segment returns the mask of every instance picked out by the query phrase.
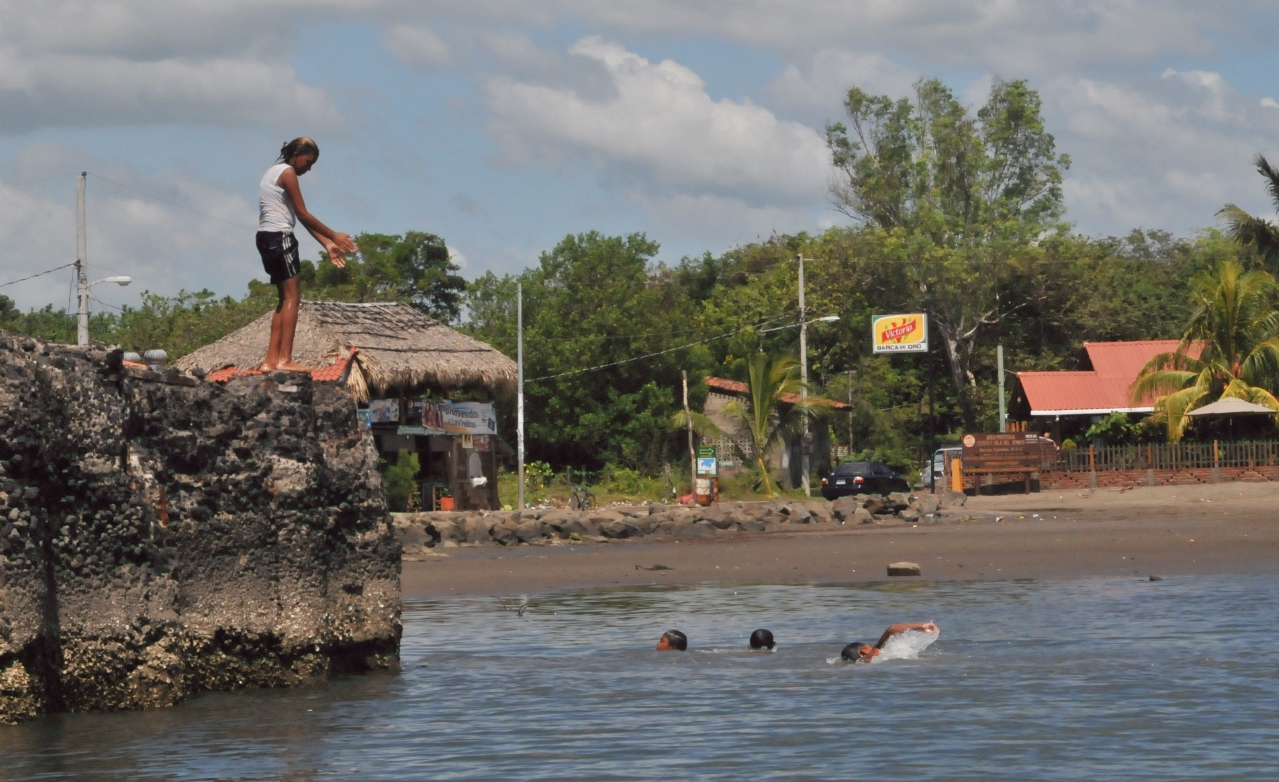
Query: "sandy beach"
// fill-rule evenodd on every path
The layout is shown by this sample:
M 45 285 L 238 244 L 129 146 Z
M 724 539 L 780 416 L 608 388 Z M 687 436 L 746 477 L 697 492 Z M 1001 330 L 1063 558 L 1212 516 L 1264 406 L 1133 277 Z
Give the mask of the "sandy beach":
M 885 580 L 887 563 L 905 560 L 921 564 L 924 579 L 975 580 L 1272 573 L 1279 572 L 1279 485 L 1233 484 L 1062 492 L 970 498 L 963 512 L 970 520 L 885 526 L 871 525 L 761 534 L 741 534 L 699 541 L 621 541 L 612 543 L 438 549 L 423 561 L 404 563 L 402 582 L 405 599 L 471 594 L 509 595 L 569 589 L 658 584 L 795 584 Z

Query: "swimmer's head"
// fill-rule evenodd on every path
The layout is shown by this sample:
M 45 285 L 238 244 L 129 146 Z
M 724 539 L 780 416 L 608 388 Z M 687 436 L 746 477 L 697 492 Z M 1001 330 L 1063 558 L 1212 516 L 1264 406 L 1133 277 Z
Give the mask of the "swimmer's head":
M 772 650 L 775 645 L 773 634 L 768 629 L 757 629 L 751 635 L 749 640 L 750 648 L 754 650 L 759 650 L 763 649 Z
M 874 655 L 875 649 L 869 644 L 858 642 L 853 642 L 845 646 L 841 652 L 841 658 L 846 661 L 853 662 L 869 662 Z
M 687 637 L 683 632 L 676 630 L 669 630 L 661 636 L 656 647 L 657 651 L 669 651 L 673 650 L 684 651 L 687 649 Z

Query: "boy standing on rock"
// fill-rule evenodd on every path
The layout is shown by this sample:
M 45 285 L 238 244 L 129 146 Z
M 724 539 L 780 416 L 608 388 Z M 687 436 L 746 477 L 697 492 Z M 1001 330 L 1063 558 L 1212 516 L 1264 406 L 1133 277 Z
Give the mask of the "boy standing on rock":
M 318 159 L 318 145 L 309 137 L 300 137 L 283 145 L 278 162 L 268 169 L 259 185 L 260 205 L 259 228 L 256 241 L 265 270 L 278 291 L 279 300 L 272 320 L 269 345 L 261 370 L 309 371 L 293 361 L 292 350 L 300 300 L 300 263 L 297 241 L 293 233 L 295 221 L 299 220 L 328 253 L 331 261 L 338 269 L 345 266 L 344 254 L 356 252 L 356 247 L 349 235 L 333 231 L 307 210 L 300 191 L 298 177 L 310 170 Z

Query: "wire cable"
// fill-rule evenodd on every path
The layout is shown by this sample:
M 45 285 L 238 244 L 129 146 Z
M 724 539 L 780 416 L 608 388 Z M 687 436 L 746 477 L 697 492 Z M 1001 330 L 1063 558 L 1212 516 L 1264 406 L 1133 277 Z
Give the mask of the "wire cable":
M 16 284 L 64 269 L 76 265 L 72 262 L 60 266 L 8 282 L 0 284 L 0 288 L 1 288 Z
M 725 338 L 755 329 L 756 326 L 774 322 L 781 318 L 776 318 L 759 324 L 753 324 L 734 331 L 718 335 L 679 346 L 656 352 L 577 370 L 532 378 L 528 381 L 537 381 L 569 376 L 599 370 L 671 353 L 687 348 Z

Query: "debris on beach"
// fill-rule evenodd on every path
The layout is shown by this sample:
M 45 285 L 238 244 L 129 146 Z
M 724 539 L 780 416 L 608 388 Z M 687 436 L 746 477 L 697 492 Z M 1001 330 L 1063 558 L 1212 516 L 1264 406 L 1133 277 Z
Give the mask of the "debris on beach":
M 912 562 L 903 561 L 894 563 L 888 565 L 887 569 L 887 573 L 889 577 L 910 576 L 922 576 L 922 570 L 919 564 Z

